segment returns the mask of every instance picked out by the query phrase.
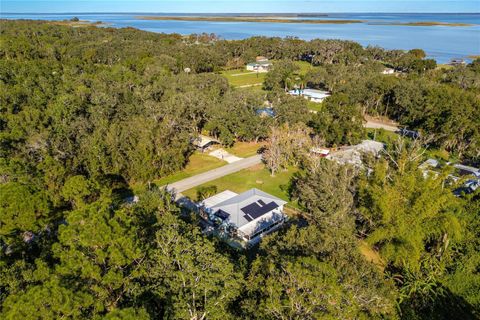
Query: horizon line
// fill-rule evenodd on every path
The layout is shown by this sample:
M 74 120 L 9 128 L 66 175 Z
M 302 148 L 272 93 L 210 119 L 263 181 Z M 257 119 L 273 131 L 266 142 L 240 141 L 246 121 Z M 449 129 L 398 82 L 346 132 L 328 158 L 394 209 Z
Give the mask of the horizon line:
M 480 14 L 480 10 L 479 12 L 427 12 L 429 11 L 421 12 L 375 12 L 369 11 L 347 12 L 349 11 L 341 12 L 283 12 L 216 12 L 156 12 L 134 11 L 125 11 L 117 12 L 103 11 L 81 12 L 0 12 L 0 16 L 2 14 L 30 14 L 34 15 L 45 14 L 133 14 L 131 13 L 137 14 L 141 13 L 150 14 L 249 14 L 253 15 L 270 14 L 305 14 L 309 15 L 324 14 L 322 15 L 329 14 Z

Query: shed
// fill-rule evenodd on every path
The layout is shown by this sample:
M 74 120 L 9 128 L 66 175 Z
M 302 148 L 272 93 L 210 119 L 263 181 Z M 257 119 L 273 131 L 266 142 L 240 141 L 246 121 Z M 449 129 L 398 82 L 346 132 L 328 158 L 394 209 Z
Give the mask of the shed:
M 197 147 L 197 148 L 203 152 L 213 145 L 213 144 L 217 144 L 220 142 L 219 141 L 213 138 L 203 135 L 199 135 L 198 137 L 193 140 L 192 144 Z

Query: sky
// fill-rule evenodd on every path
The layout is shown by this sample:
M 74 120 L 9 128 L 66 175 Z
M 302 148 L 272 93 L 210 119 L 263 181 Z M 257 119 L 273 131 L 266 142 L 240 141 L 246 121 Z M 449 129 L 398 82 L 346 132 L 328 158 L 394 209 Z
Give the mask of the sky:
M 159 13 L 163 12 L 190 13 L 250 13 L 313 12 L 317 13 L 326 12 L 469 12 L 480 13 L 480 0 L 458 0 L 454 1 L 448 0 L 289 0 L 259 0 L 255 1 L 249 0 L 245 1 L 239 0 L 217 0 L 213 1 L 197 0 L 140 0 L 134 1 L 130 0 L 70 0 L 66 1 L 56 0 L 0 0 L 0 12 L 19 13 L 49 13 L 72 12 L 142 12 Z

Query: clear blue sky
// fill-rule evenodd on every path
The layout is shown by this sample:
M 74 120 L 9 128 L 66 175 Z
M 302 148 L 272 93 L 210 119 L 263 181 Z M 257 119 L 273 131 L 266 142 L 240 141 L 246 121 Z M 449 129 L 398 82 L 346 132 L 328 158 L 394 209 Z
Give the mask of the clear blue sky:
M 204 1 L 200 0 L 140 0 L 136 1 L 118 0 L 70 0 L 66 1 L 56 0 L 0 0 L 0 12 L 39 13 L 78 12 L 167 12 L 189 13 L 202 12 L 230 12 L 234 13 L 243 12 L 366 12 L 480 12 L 480 0 L 458 0 L 454 1 L 448 0 L 309 0 L 259 0 L 255 1 L 229 0 Z

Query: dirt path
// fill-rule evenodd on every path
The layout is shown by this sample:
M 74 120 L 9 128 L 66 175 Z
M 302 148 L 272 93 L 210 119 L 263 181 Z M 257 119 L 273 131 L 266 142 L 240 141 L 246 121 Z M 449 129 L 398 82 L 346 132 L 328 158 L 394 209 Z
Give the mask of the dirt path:
M 368 128 L 377 129 L 383 129 L 389 131 L 395 132 L 399 130 L 398 124 L 393 121 L 374 118 L 369 116 L 365 116 L 366 124 L 364 124 L 364 127 Z
M 364 125 L 365 128 L 378 129 L 383 129 L 387 131 L 395 132 L 399 130 L 399 129 L 397 126 L 384 124 L 376 122 L 371 121 L 367 121 Z
M 238 86 L 235 88 L 244 88 L 258 86 L 263 85 L 263 81 L 262 83 L 251 84 L 247 85 Z

